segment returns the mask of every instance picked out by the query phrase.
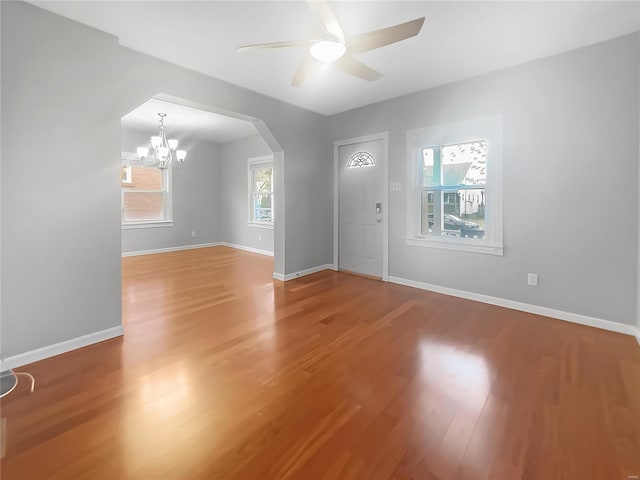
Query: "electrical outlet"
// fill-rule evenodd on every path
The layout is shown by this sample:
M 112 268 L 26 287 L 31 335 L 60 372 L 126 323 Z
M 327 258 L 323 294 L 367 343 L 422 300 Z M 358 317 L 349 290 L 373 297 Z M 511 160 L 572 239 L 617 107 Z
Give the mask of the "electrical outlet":
M 528 273 L 528 285 L 533 286 L 538 286 L 538 274 L 534 273 Z
M 258 234 L 258 239 L 260 242 L 261 238 L 261 234 Z
M 192 231 L 191 234 L 192 237 L 196 237 L 197 233 L 196 231 Z
M 400 191 L 401 189 L 401 183 L 399 182 L 390 182 L 390 191 Z

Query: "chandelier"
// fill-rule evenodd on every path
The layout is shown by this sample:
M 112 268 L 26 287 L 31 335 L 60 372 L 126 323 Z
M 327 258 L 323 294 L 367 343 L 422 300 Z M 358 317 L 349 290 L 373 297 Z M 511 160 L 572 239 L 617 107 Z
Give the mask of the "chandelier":
M 152 151 L 147 147 L 137 147 L 137 155 L 144 165 L 152 166 L 156 166 L 161 169 L 165 169 L 169 166 L 181 167 L 186 157 L 186 150 L 177 150 L 178 140 L 172 139 L 167 140 L 166 135 L 166 128 L 164 125 L 164 119 L 167 115 L 164 113 L 158 113 L 159 117 L 159 132 L 158 136 L 152 136 L 151 141 Z

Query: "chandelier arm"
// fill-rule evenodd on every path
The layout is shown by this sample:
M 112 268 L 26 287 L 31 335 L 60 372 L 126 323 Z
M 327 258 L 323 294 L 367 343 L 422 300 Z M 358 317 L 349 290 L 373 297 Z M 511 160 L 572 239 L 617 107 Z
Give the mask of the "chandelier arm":
M 155 164 L 155 158 L 154 160 L 155 152 L 155 148 L 154 151 L 151 152 L 151 155 L 146 156 L 141 159 L 142 164 L 146 166 L 154 166 Z
M 178 160 L 172 151 L 171 160 L 171 166 L 176 168 L 180 168 L 182 165 L 182 161 Z

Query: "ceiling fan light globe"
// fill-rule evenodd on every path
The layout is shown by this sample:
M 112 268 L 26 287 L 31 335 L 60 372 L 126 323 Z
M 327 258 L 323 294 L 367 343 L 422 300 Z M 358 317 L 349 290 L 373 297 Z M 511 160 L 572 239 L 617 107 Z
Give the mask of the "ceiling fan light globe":
M 312 44 L 310 48 L 310 53 L 315 59 L 329 63 L 337 60 L 343 56 L 346 51 L 346 46 L 342 42 L 322 40 Z

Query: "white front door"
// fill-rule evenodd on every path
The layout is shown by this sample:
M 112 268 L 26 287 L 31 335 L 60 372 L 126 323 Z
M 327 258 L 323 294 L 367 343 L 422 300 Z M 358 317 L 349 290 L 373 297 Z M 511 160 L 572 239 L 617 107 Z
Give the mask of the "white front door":
M 381 139 L 338 146 L 339 204 L 339 231 L 338 264 L 339 269 L 377 277 L 383 277 L 383 265 L 382 252 L 383 236 L 382 219 L 387 206 L 382 204 L 383 200 L 382 168 L 383 156 L 383 143 Z

